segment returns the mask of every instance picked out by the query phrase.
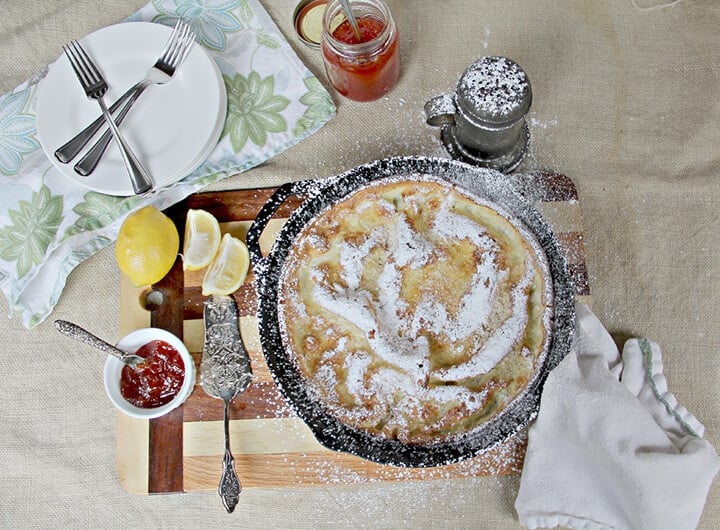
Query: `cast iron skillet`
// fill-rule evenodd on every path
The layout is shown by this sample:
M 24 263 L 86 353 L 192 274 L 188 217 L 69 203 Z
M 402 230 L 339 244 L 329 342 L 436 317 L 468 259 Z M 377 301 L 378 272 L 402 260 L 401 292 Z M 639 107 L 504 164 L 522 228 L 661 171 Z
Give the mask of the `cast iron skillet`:
M 503 174 L 449 159 L 418 157 L 396 157 L 376 161 L 357 167 L 327 181 L 309 180 L 285 184 L 279 188 L 263 207 L 249 229 L 247 240 L 252 265 L 256 278 L 260 342 L 268 365 L 275 381 L 298 415 L 305 421 L 321 444 L 331 449 L 346 452 L 380 463 L 402 466 L 425 467 L 448 464 L 477 455 L 522 429 L 537 415 L 542 388 L 548 374 L 564 357 L 570 349 L 574 325 L 574 289 L 565 258 L 550 227 L 537 211 L 514 189 Z M 377 179 L 425 174 L 443 178 L 503 207 L 519 218 L 536 237 L 547 257 L 553 281 L 554 307 L 550 349 L 525 391 L 496 416 L 472 433 L 454 441 L 427 445 L 408 445 L 392 440 L 374 437 L 343 424 L 331 415 L 310 394 L 283 345 L 278 322 L 278 289 L 284 262 L 298 234 L 313 217 L 348 194 Z M 283 202 L 293 195 L 308 196 L 284 225 L 268 255 L 263 257 L 259 244 L 259 238 L 268 222 Z

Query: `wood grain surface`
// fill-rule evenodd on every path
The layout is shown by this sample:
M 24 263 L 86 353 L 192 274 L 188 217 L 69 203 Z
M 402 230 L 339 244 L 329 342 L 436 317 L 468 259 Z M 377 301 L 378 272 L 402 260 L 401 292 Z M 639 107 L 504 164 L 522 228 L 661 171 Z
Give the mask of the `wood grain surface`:
M 233 295 L 239 307 L 241 333 L 251 356 L 254 378 L 249 388 L 231 403 L 231 442 L 237 470 L 244 487 L 269 487 L 402 480 L 428 480 L 442 478 L 512 474 L 521 472 L 527 433 L 522 432 L 481 455 L 456 464 L 425 469 L 403 468 L 373 463 L 354 456 L 326 449 L 317 442 L 310 431 L 295 414 L 275 384 L 265 363 L 259 343 L 256 314 L 257 298 L 254 286 L 254 276 L 250 273 L 243 287 Z M 177 492 L 216 488 L 220 477 L 223 450 L 222 401 L 208 397 L 198 385 L 182 407 L 164 417 L 149 421 L 137 420 L 118 413 L 117 458 L 119 478 L 127 490 L 139 494 Z M 121 286 L 120 331 L 124 333 L 150 325 L 167 329 L 182 338 L 199 364 L 203 338 L 202 311 L 204 299 L 200 287 L 203 271 L 183 273 L 180 259 L 167 276 L 150 290 L 139 290 L 123 279 Z M 578 298 L 589 302 L 590 289 L 587 275 L 581 211 L 575 186 L 568 177 L 554 173 L 532 173 L 510 177 L 525 196 L 534 203 L 552 227 L 566 255 Z M 243 239 L 254 217 L 275 189 L 255 189 L 194 194 L 166 211 L 175 222 L 182 237 L 187 209 L 204 208 L 218 218 L 223 232 L 229 232 Z M 283 204 L 261 238 L 261 248 L 267 252 L 284 221 L 302 201 L 302 197 L 293 197 Z

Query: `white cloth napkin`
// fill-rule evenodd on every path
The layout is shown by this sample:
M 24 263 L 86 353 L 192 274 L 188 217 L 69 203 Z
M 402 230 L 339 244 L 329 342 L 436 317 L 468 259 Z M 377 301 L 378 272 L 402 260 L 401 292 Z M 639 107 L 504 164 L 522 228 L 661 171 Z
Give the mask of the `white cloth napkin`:
M 720 461 L 712 445 L 703 438 L 704 426 L 669 394 L 658 345 L 644 339 L 631 339 L 626 342 L 621 356 L 611 337 L 587 306 L 578 303 L 576 333 L 573 350 L 549 376 L 543 392 L 539 415 L 529 430 L 527 451 L 518 494 L 515 505 L 521 524 L 529 528 L 564 526 L 575 529 L 683 529 L 696 527 L 702 513 L 710 486 L 720 467 Z
M 0 98 L 0 288 L 8 300 L 11 313 L 20 312 L 25 327 L 33 327 L 45 319 L 58 301 L 70 272 L 83 260 L 115 240 L 121 223 L 130 212 L 148 204 L 163 209 L 216 181 L 256 166 L 314 133 L 335 115 L 335 107 L 329 94 L 297 56 L 258 0 L 154 0 L 126 20 L 152 22 L 173 26 L 179 17 L 188 21 L 196 35 L 197 44 L 205 47 L 220 69 L 227 89 L 228 112 L 223 133 L 218 144 L 207 160 L 192 174 L 148 198 L 114 197 L 83 189 L 56 169 L 42 150 L 37 136 L 35 111 L 38 89 L 47 69 Z

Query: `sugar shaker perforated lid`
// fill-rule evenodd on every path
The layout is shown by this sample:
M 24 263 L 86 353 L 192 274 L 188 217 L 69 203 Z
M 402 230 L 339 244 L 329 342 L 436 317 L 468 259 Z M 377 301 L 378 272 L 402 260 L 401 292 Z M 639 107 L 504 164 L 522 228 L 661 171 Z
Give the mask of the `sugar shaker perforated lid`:
M 523 118 L 530 108 L 532 100 L 531 86 L 525 71 L 515 62 L 505 57 L 491 56 L 482 58 L 468 66 L 459 80 L 456 92 L 456 101 L 458 109 L 468 119 L 479 124 L 491 125 L 495 127 L 509 126 Z

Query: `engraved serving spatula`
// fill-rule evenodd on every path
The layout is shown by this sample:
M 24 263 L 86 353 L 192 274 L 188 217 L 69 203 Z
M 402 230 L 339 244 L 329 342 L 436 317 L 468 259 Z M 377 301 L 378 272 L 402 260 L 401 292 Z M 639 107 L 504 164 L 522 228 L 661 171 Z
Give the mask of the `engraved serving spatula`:
M 200 370 L 200 384 L 207 395 L 224 400 L 224 417 L 225 449 L 222 474 L 218 488 L 218 492 L 227 511 L 231 513 L 237 505 L 242 487 L 235 469 L 234 460 L 230 447 L 229 422 L 229 403 L 247 388 L 252 379 L 252 373 L 250 359 L 241 337 L 238 324 L 238 309 L 234 299 L 228 296 L 212 295 L 204 303 L 204 317 L 205 335 Z

